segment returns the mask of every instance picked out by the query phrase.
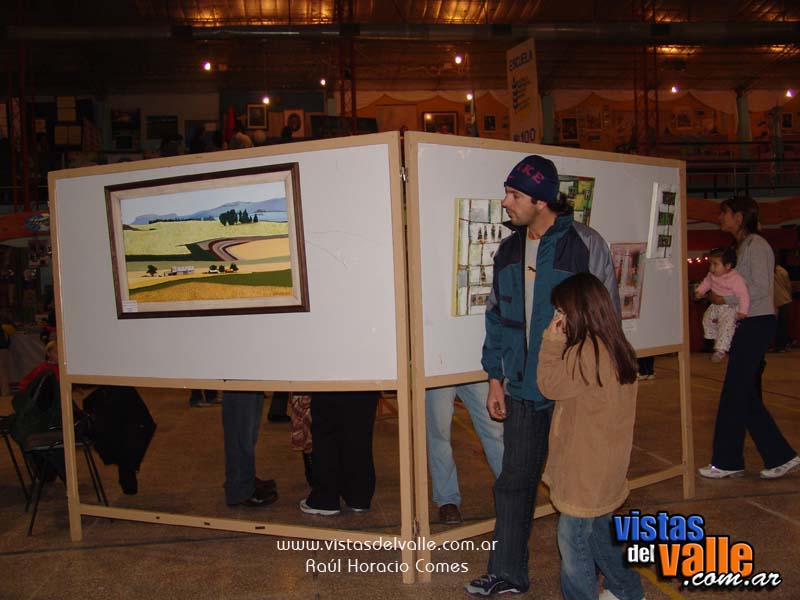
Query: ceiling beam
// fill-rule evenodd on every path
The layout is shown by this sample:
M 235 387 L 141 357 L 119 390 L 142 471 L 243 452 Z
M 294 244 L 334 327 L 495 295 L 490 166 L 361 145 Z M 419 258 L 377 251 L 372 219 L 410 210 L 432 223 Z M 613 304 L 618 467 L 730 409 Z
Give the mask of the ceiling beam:
M 448 25 L 404 24 L 381 25 L 369 24 L 291 25 L 211 27 L 196 27 L 188 26 L 172 27 L 160 25 L 111 27 L 64 26 L 51 27 L 39 26 L 6 26 L 5 37 L 10 40 L 23 41 L 81 41 L 134 39 L 192 39 L 197 40 L 283 38 L 330 39 L 349 37 L 365 40 L 465 41 L 476 40 L 509 42 L 532 37 L 538 41 L 574 41 L 592 43 L 695 45 L 714 44 L 792 44 L 800 40 L 800 21 L 783 22 L 690 22 L 652 23 L 633 22 L 585 23 L 541 23 L 525 25 Z

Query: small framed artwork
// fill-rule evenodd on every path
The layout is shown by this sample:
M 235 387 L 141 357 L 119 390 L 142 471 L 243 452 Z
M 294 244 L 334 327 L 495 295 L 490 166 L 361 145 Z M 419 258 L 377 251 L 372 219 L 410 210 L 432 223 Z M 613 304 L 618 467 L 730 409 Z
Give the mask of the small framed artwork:
M 487 114 L 488 115 L 484 115 L 483 124 L 484 125 L 483 129 L 488 132 L 495 131 L 496 129 L 496 116 Z
M 298 162 L 261 167 L 215 172 L 107 186 L 105 192 L 118 318 L 187 317 L 214 315 L 283 312 L 307 312 L 309 308 L 308 290 L 300 196 Z
M 565 141 L 574 141 L 578 139 L 577 122 L 577 118 L 571 117 L 573 118 L 561 118 L 561 139 Z
M 585 114 L 586 122 L 586 130 L 598 131 L 602 130 L 603 125 L 603 121 L 601 109 L 598 105 L 593 107 L 588 107 Z
M 247 122 L 246 124 L 248 129 L 269 129 L 269 124 L 267 116 L 267 106 L 261 102 L 257 104 L 247 104 Z
M 691 109 L 685 108 L 678 108 L 675 113 L 675 125 L 677 129 L 690 129 L 692 126 L 692 113 Z
M 458 112 L 425 112 L 422 117 L 423 123 L 423 131 L 432 133 L 453 134 L 457 134 Z
M 291 133 L 291 137 L 301 138 L 306 137 L 305 124 L 305 113 L 303 110 L 295 109 L 283 111 L 283 115 L 284 127 L 288 129 Z
M 653 182 L 653 194 L 651 202 L 651 209 L 648 239 L 646 254 L 648 258 L 670 258 L 672 254 L 677 210 L 677 192 L 674 186 Z
M 781 115 L 781 121 L 782 129 L 793 129 L 793 114 L 790 112 L 786 112 Z
M 178 117 L 175 115 L 148 115 L 146 119 L 146 134 L 148 139 L 153 140 L 162 140 L 166 138 L 174 138 L 178 136 Z

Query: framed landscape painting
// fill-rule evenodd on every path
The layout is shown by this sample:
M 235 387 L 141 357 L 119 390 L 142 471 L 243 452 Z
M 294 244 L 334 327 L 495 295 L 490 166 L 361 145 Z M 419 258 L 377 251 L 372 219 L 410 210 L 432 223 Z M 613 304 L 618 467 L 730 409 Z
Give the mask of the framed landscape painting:
M 298 163 L 217 172 L 109 186 L 105 187 L 118 318 L 174 317 L 275 312 L 304 312 L 309 310 L 308 289 L 304 247 Z

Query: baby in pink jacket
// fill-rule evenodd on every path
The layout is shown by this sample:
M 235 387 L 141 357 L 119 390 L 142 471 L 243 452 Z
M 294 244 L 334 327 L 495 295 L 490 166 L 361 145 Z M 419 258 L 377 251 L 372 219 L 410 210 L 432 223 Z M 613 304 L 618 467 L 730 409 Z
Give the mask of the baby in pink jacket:
M 709 254 L 709 272 L 702 282 L 695 290 L 695 296 L 698 300 L 710 290 L 717 294 L 726 298 L 726 304 L 711 304 L 703 315 L 704 338 L 715 340 L 714 351 L 711 358 L 712 362 L 721 362 L 729 350 L 738 320 L 745 318 L 748 312 L 750 299 L 746 282 L 735 269 L 736 255 L 735 248 L 714 248 Z

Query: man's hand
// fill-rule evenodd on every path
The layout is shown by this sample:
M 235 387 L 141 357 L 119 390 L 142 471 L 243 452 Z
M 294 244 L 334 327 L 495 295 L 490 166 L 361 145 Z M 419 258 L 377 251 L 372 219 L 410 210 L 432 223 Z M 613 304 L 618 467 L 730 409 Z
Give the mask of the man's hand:
M 709 301 L 714 304 L 720 305 L 725 304 L 725 300 L 723 296 L 719 295 L 712 291 L 709 291 L 708 296 Z
M 500 421 L 504 420 L 507 415 L 506 410 L 504 389 L 500 380 L 494 379 L 489 379 L 489 390 L 487 398 L 487 410 L 490 416 L 494 419 Z

